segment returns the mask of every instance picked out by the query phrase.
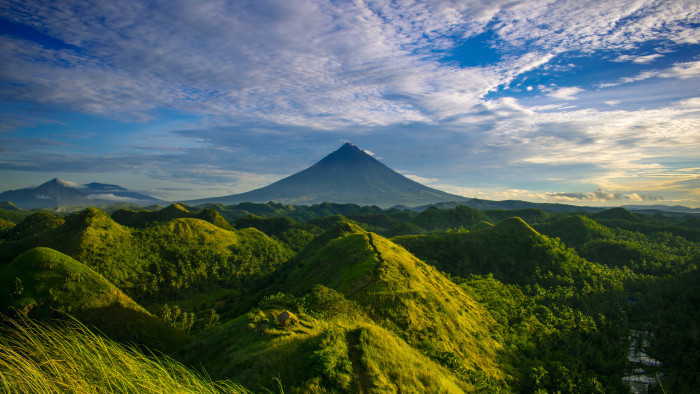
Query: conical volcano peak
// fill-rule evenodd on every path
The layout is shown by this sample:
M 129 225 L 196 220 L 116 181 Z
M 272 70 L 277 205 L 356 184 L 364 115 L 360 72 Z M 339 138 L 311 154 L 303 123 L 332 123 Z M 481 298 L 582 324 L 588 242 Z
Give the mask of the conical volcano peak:
M 360 149 L 354 144 L 352 142 L 346 141 L 339 149 L 339 150 L 344 149 L 348 149 L 362 152 L 362 150 Z
M 398 205 L 416 206 L 448 201 L 465 201 L 465 197 L 450 194 L 422 185 L 399 174 L 350 142 L 345 142 L 342 146 L 309 168 L 289 176 L 263 188 L 236 195 L 189 201 L 195 205 L 206 203 L 219 203 L 230 204 L 242 202 L 262 202 L 273 201 L 289 204 L 310 205 L 324 202 L 349 203 L 387 207 Z
M 359 148 L 351 142 L 345 142 L 342 146 L 335 151 L 326 156 L 326 158 L 337 157 L 353 157 L 370 156 L 365 152 Z

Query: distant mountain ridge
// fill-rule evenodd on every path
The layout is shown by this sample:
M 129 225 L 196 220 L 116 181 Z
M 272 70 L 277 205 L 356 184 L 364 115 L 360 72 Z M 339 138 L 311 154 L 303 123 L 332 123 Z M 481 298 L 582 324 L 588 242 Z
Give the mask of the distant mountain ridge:
M 639 211 L 652 211 L 652 210 L 668 212 L 689 213 L 700 213 L 700 208 L 691 208 L 683 206 L 677 205 L 672 206 L 656 204 L 657 205 L 623 205 L 622 207 L 628 210 Z
M 353 144 L 348 142 L 312 166 L 304 170 L 262 188 L 240 194 L 187 201 L 193 205 L 212 203 L 234 204 L 244 202 L 264 202 L 273 201 L 286 204 L 309 205 L 326 202 L 343 203 L 351 203 L 363 205 L 374 205 L 385 208 L 398 205 L 414 206 L 449 201 L 466 201 L 470 199 L 431 188 L 409 179 L 383 164 Z
M 34 188 L 27 188 L 7 191 L 0 193 L 0 201 L 10 201 L 22 209 L 47 208 L 59 208 L 73 206 L 79 206 L 83 207 L 114 203 L 128 203 L 140 205 L 148 205 L 164 203 L 165 201 L 146 195 L 134 192 L 117 185 L 98 183 L 94 182 L 83 185 L 57 178 L 55 178 Z

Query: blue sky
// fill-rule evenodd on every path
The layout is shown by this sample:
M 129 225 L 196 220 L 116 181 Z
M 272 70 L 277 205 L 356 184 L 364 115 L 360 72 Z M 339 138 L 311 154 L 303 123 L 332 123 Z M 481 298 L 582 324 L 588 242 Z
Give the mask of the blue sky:
M 349 140 L 412 179 L 452 193 L 495 200 L 516 199 L 589 205 L 662 204 L 700 207 L 700 3 L 693 1 L 391 1 L 256 0 L 252 1 L 59 1 L 5 0 L 0 7 L 0 191 L 37 185 L 55 177 L 85 183 L 93 181 L 113 183 L 171 201 L 233 194 L 257 188 L 304 169 Z

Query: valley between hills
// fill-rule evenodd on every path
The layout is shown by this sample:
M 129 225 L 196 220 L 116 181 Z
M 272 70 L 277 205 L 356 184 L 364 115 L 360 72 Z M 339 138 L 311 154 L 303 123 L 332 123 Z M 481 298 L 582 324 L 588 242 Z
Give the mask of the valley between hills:
M 347 204 L 289 205 L 274 203 L 209 204 L 197 205 L 173 204 L 163 208 L 88 208 L 69 214 L 24 210 L 5 203 L 0 211 L 0 300 L 4 320 L 0 340 L 0 375 L 4 392 L 94 391 L 167 392 L 564 392 L 574 393 L 691 392 L 698 386 L 698 358 L 700 222 L 696 216 L 647 215 L 616 208 L 593 212 L 550 212 L 533 208 L 516 210 L 431 207 L 420 212 Z

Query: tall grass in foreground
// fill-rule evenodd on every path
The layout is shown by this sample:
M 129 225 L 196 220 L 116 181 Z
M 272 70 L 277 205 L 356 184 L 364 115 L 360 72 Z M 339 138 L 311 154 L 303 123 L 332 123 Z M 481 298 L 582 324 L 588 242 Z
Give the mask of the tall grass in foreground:
M 209 378 L 196 373 L 171 358 L 164 356 L 146 356 L 135 348 L 124 346 L 95 334 L 86 327 L 76 322 L 69 323 L 47 324 L 26 319 L 16 320 L 4 320 L 0 332 L 0 393 L 50 393 L 67 392 L 86 393 L 109 392 L 152 393 L 181 393 L 185 392 L 208 393 L 236 393 L 247 392 L 243 388 L 230 382 L 212 382 Z

